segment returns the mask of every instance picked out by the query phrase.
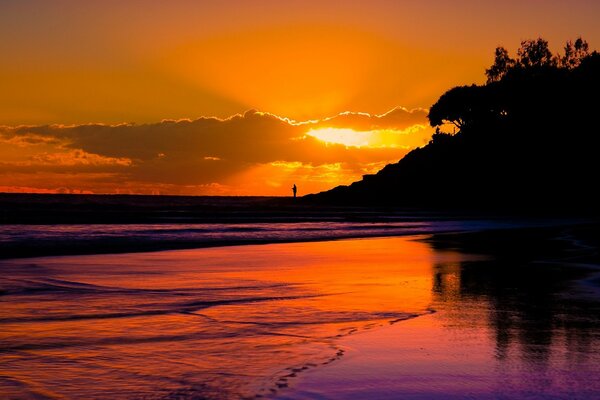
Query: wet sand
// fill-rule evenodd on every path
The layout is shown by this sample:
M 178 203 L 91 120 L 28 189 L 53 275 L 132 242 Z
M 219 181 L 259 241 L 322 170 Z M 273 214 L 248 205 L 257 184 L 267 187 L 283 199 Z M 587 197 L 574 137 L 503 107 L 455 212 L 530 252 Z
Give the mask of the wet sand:
M 548 343 L 536 343 L 533 338 L 510 339 L 505 347 L 498 345 L 495 331 L 489 326 L 486 309 L 463 309 L 461 317 L 457 318 L 444 310 L 367 333 L 360 333 L 340 341 L 340 348 L 345 350 L 344 358 L 331 366 L 306 373 L 288 392 L 282 393 L 279 399 L 521 399 L 597 399 L 600 393 L 597 367 L 600 362 L 598 351 L 591 346 L 598 345 L 598 338 L 573 338 L 571 333 L 554 329 L 552 341 Z
M 54 257 L 0 261 L 2 315 L 0 319 L 0 393 L 7 398 L 166 398 L 170 399 L 291 398 L 596 398 L 599 392 L 600 336 L 600 304 L 597 293 L 597 227 L 561 227 L 556 228 L 508 230 L 443 235 L 241 246 L 147 253 Z
M 430 268 L 434 259 L 461 257 L 454 252 L 434 252 L 428 244 L 404 238 L 386 238 L 307 243 L 275 244 L 128 254 L 53 257 L 0 261 L 2 314 L 0 318 L 0 393 L 9 398 L 211 398 L 224 399 L 276 395 L 286 389 L 297 376 L 342 358 L 344 351 L 336 345 L 343 336 L 428 313 L 431 283 Z
M 363 332 L 340 340 L 339 347 L 345 350 L 345 357 L 335 364 L 303 375 L 290 390 L 281 395 L 280 399 L 521 399 L 595 399 L 600 397 L 600 351 L 600 267 L 598 251 L 598 231 L 596 227 L 567 228 L 485 232 L 434 236 L 426 239 L 434 248 L 443 249 L 453 248 L 493 256 L 486 260 L 440 263 L 434 266 L 431 309 L 436 312 L 367 333 Z

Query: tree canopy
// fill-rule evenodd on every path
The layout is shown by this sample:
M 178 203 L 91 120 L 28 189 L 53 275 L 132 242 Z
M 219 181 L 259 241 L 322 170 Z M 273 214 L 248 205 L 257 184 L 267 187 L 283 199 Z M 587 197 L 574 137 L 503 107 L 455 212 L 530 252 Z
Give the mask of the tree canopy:
M 435 127 L 439 127 L 445 124 L 452 124 L 460 131 L 472 126 L 476 123 L 496 121 L 501 121 L 510 114 L 510 90 L 528 87 L 529 83 L 523 81 L 537 76 L 540 86 L 537 91 L 544 91 L 552 88 L 543 82 L 544 78 L 552 80 L 552 76 L 574 70 L 581 65 L 583 61 L 597 55 L 596 51 L 591 54 L 587 41 L 580 37 L 574 41 L 570 40 L 565 43 L 564 54 L 554 54 L 550 51 L 548 41 L 542 38 L 532 39 L 522 41 L 517 52 L 517 57 L 513 59 L 506 48 L 500 46 L 495 49 L 493 63 L 485 72 L 487 79 L 487 85 L 458 86 L 447 91 L 440 98 L 430 109 L 428 117 L 431 125 Z M 518 99 L 512 99 L 514 105 L 518 103 Z M 530 106 L 535 108 L 536 104 Z M 543 103 L 542 99 L 537 99 Z
M 590 55 L 589 50 L 589 46 L 587 42 L 580 37 L 574 42 L 571 40 L 567 41 L 565 45 L 564 50 L 565 54 L 560 59 L 560 65 L 565 68 L 572 69 L 578 67 L 584 59 Z
M 503 47 L 497 47 L 495 51 L 495 56 L 493 65 L 488 69 L 486 71 L 486 75 L 488 79 L 488 83 L 498 81 L 504 77 L 509 70 L 515 66 L 516 61 L 510 57 L 508 51 Z
M 553 54 L 550 49 L 548 41 L 542 38 L 532 39 L 522 41 L 517 51 L 517 59 L 511 58 L 508 51 L 505 47 L 500 46 L 495 49 L 494 56 L 494 61 L 491 67 L 486 70 L 487 82 L 491 83 L 499 81 L 507 75 L 511 71 L 520 69 L 543 68 L 550 68 L 555 67 L 569 69 L 573 69 L 580 65 L 581 61 L 590 55 L 589 48 L 589 44 L 583 38 L 579 37 L 574 41 L 568 40 L 564 47 L 564 55 L 558 54 Z

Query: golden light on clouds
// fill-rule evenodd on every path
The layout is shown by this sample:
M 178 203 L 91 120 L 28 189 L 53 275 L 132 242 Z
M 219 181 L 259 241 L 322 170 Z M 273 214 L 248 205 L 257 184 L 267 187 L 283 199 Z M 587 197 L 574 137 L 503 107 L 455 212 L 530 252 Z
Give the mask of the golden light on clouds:
M 252 110 L 225 119 L 205 118 L 194 120 L 165 120 L 159 123 L 142 125 L 130 124 L 107 125 L 101 124 L 0 127 L 0 190 L 9 191 L 70 192 L 216 195 L 288 195 L 294 182 L 303 194 L 326 190 L 340 184 L 349 184 L 365 174 L 374 173 L 388 163 L 397 161 L 412 148 L 425 144 L 430 137 L 431 129 L 426 127 L 426 110 L 396 108 L 381 115 L 346 112 L 320 120 L 296 121 L 269 113 Z
M 346 146 L 380 148 L 397 148 L 408 149 L 415 146 L 415 141 L 413 135 L 428 129 L 426 126 L 418 124 L 403 130 L 393 129 L 382 129 L 363 131 L 356 130 L 349 128 L 316 128 L 308 130 L 307 135 L 314 137 L 326 143 L 339 144 Z

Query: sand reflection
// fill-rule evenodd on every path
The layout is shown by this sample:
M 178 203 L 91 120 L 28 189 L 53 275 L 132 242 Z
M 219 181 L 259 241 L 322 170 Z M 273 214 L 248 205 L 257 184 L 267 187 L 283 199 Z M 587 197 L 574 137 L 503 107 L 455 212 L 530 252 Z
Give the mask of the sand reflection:
M 404 238 L 385 238 L 327 242 L 244 246 L 151 253 L 45 258 L 2 262 L 2 308 L 0 341 L 2 345 L 0 388 L 4 394 L 24 397 L 47 396 L 88 397 L 205 397 L 225 398 L 274 393 L 290 385 L 300 373 L 340 359 L 345 350 L 338 345 L 339 339 L 347 335 L 428 313 L 432 304 L 433 266 L 441 262 L 458 262 L 458 253 L 433 251 L 428 244 Z
M 597 398 L 600 391 L 597 367 L 600 363 L 600 304 L 596 294 L 597 268 L 594 263 L 597 258 L 595 249 L 567 236 L 560 230 L 516 231 L 457 235 L 437 241 L 430 241 L 441 257 L 433 260 L 431 269 L 430 306 L 437 312 L 367 333 L 344 337 L 339 346 L 348 349 L 348 356 L 330 367 L 305 374 L 294 388 L 283 395 L 284 399 L 325 397 L 330 399 L 413 398 L 424 399 L 475 398 L 482 399 L 513 398 Z M 488 256 L 453 258 L 438 250 L 453 248 L 468 252 L 487 248 Z

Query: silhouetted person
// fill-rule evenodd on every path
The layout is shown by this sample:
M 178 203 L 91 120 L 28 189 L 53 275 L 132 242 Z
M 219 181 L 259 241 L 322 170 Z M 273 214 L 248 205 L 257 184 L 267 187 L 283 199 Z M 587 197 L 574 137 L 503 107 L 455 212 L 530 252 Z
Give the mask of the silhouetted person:
M 297 186 L 294 184 L 292 188 L 293 193 L 293 197 L 296 198 L 297 196 Z

